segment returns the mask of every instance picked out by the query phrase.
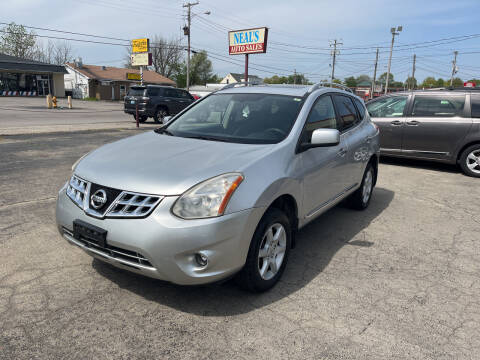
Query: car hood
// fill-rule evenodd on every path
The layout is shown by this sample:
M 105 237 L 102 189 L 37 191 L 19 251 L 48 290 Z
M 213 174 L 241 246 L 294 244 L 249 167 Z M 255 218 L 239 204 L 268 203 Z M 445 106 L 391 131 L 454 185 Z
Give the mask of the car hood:
M 224 173 L 242 171 L 249 165 L 267 153 L 271 151 L 274 145 L 242 144 L 221 142 L 170 136 L 156 133 L 152 131 L 140 135 L 129 137 L 113 143 L 105 145 L 90 153 L 81 160 L 75 168 L 75 174 L 84 179 L 104 186 L 118 189 L 151 194 L 168 195 L 179 195 L 198 183 L 207 179 Z

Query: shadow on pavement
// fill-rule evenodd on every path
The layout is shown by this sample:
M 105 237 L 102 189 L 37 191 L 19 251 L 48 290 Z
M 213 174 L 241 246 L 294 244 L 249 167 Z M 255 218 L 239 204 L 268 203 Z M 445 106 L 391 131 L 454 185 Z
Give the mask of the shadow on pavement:
M 225 316 L 246 313 L 274 302 L 292 294 L 306 285 L 322 272 L 330 262 L 334 255 L 345 245 L 352 246 L 370 247 L 376 244 L 364 239 L 353 239 L 361 232 L 388 207 L 394 196 L 394 191 L 382 188 L 375 188 L 369 208 L 364 211 L 357 211 L 338 206 L 324 214 L 302 229 L 298 234 L 296 248 L 292 250 L 286 269 L 280 282 L 270 291 L 260 294 L 252 294 L 244 291 L 237 287 L 234 281 L 229 281 L 219 284 L 192 287 L 178 286 L 118 269 L 99 260 L 94 259 L 92 264 L 99 274 L 114 282 L 121 288 L 132 292 L 147 299 L 183 312 L 206 316 Z
M 389 157 L 382 155 L 380 159 L 380 163 L 390 165 L 406 166 L 407 167 L 423 169 L 445 172 L 454 173 L 462 173 L 459 167 L 453 164 L 450 164 L 433 161 L 412 159 L 402 158 Z

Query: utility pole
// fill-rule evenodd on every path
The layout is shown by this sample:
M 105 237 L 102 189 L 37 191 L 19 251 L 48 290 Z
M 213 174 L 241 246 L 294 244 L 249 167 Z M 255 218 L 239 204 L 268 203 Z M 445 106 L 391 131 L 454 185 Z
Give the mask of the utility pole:
M 378 62 L 379 50 L 377 47 L 376 54 L 376 58 L 375 62 L 373 78 L 371 90 L 370 99 L 373 99 L 373 95 L 375 90 L 376 82 L 376 77 Z
M 334 79 L 335 64 L 336 60 L 336 56 L 339 52 L 337 50 L 337 46 L 339 45 L 343 45 L 343 43 L 338 42 L 336 38 L 330 45 L 332 47 L 333 45 L 332 58 L 332 68 L 331 79 L 331 83 L 333 83 Z
M 413 89 L 415 85 L 414 81 L 415 77 L 415 73 L 416 67 L 415 68 L 416 60 L 416 54 L 414 54 L 413 57 L 412 75 L 411 78 L 411 84 L 407 84 L 409 85 L 409 90 L 412 90 L 414 90 Z M 411 86 L 411 89 L 410 88 Z
M 189 91 L 190 79 L 190 72 L 189 74 L 190 66 L 190 54 L 191 48 L 190 44 L 191 24 L 191 7 L 192 7 L 199 4 L 198 0 L 197 2 L 191 3 L 189 2 L 183 5 L 184 8 L 187 8 L 187 27 L 184 27 L 184 34 L 187 35 L 188 39 L 187 60 L 187 68 L 186 83 L 186 87 L 187 91 Z
M 398 26 L 396 30 L 393 26 L 393 28 L 391 28 L 392 40 L 391 44 L 389 60 L 388 65 L 386 81 L 385 90 L 385 94 L 387 94 L 388 90 L 388 86 L 390 73 L 391 67 L 391 62 L 393 50 L 395 36 L 400 34 L 399 33 L 402 31 L 402 26 Z
M 294 69 L 294 85 L 296 85 L 296 69 Z
M 454 86 L 453 85 L 453 80 L 454 76 L 457 72 L 456 60 L 457 60 L 458 51 L 454 51 L 454 59 L 452 63 L 452 72 L 450 82 L 450 87 Z

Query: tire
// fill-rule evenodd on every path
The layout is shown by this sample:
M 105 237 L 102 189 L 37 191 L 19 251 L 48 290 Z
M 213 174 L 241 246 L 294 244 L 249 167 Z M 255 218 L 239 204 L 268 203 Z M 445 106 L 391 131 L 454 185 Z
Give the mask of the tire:
M 147 116 L 139 116 L 139 122 L 142 123 L 146 122 L 148 118 Z M 133 115 L 133 116 L 136 122 L 136 115 Z
M 366 209 L 369 205 L 374 186 L 375 180 L 375 170 L 372 164 L 370 162 L 366 168 L 364 173 L 360 187 L 349 197 L 348 201 L 348 205 L 352 208 L 358 210 L 362 210 Z
M 154 115 L 153 118 L 155 123 L 163 123 L 163 118 L 168 115 L 168 111 L 166 108 L 162 107 L 156 110 Z
M 465 175 L 469 176 L 474 177 L 480 178 L 480 144 L 474 144 L 463 151 L 460 157 L 459 163 L 461 168 Z
M 252 292 L 263 292 L 273 287 L 281 277 L 286 266 L 291 246 L 292 236 L 292 229 L 288 217 L 280 209 L 272 208 L 266 212 L 260 221 L 256 229 L 251 242 L 245 265 L 241 271 L 237 274 L 236 279 L 237 283 L 243 288 Z

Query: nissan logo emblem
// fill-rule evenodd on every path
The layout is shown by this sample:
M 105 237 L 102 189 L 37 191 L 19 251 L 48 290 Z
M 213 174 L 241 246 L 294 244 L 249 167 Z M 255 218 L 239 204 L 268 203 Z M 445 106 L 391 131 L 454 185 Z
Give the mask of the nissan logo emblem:
M 101 189 L 99 189 L 91 196 L 90 201 L 91 206 L 95 209 L 99 209 L 105 205 L 107 201 L 107 195 L 105 191 Z

